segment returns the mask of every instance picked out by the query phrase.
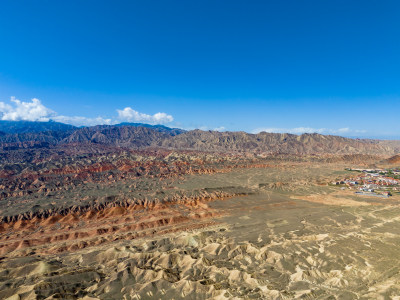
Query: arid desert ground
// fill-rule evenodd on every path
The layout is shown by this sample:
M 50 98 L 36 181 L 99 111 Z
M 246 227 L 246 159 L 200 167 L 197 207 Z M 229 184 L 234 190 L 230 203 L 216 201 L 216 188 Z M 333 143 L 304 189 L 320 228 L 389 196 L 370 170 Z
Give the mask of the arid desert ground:
M 29 218 L 21 218 L 2 223 L 0 238 L 0 298 L 5 299 L 296 299 L 395 299 L 400 293 L 400 263 L 400 196 L 396 194 L 389 198 L 380 198 L 355 195 L 353 191 L 329 185 L 332 180 L 351 176 L 352 172 L 345 170 L 349 163 L 297 162 L 279 161 L 203 174 L 186 174 L 163 180 L 156 178 L 135 179 L 146 199 L 140 202 L 110 200 L 102 206 L 73 210 Z M 128 181 L 114 181 L 107 189 L 108 193 L 118 190 L 123 192 Z M 83 189 L 88 196 L 95 187 L 88 182 Z M 170 200 L 156 201 L 162 195 Z M 14 208 L 2 207 L 3 213 Z

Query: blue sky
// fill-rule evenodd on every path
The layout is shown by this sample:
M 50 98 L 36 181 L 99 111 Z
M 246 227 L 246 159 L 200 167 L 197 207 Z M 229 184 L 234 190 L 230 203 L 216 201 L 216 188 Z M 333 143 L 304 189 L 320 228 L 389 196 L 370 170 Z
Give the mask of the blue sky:
M 363 137 L 400 138 L 399 112 L 400 108 L 400 1 L 131 1 L 4 1 L 0 3 L 0 116 L 4 119 L 54 119 L 75 124 L 113 123 L 123 121 L 134 121 L 156 123 L 185 128 L 239 130 L 254 132 L 262 130 L 300 133 L 306 131 Z M 21 101 L 10 101 L 12 95 Z

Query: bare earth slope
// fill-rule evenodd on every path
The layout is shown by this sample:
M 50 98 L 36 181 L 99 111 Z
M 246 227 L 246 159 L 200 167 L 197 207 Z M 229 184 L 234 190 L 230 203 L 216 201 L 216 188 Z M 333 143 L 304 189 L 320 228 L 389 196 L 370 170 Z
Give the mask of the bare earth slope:
M 396 165 L 400 165 L 400 155 L 396 155 L 392 157 L 389 158 L 389 160 L 388 158 L 386 162 L 390 164 Z

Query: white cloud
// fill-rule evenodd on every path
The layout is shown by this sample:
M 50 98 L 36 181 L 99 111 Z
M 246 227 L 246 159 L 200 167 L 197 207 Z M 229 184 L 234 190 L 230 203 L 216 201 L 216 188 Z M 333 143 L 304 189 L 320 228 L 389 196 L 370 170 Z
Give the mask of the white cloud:
M 111 125 L 117 123 L 111 119 L 105 119 L 101 117 L 91 118 L 76 116 L 56 116 L 52 118 L 55 121 L 67 124 L 69 124 L 77 126 L 85 126 L 106 125 Z
M 215 128 L 207 126 L 199 126 L 195 127 L 191 126 L 193 127 L 183 127 L 181 128 L 188 131 L 193 130 L 211 131 L 217 131 L 221 132 L 226 131 L 226 128 L 223 126 L 217 127 Z
M 343 128 L 336 129 L 320 128 L 302 127 L 299 127 L 295 128 L 259 128 L 254 130 L 253 133 L 267 132 L 274 133 L 285 133 L 298 134 L 309 133 L 330 134 L 347 134 L 345 135 L 351 134 L 364 133 L 367 131 L 363 130 L 353 130 L 347 127 Z
M 23 102 L 12 97 L 10 103 L 0 102 L 0 119 L 3 120 L 18 121 L 22 120 L 31 121 L 41 121 L 46 122 L 50 120 L 78 126 L 110 125 L 120 123 L 121 121 L 146 123 L 151 124 L 164 124 L 172 122 L 174 119 L 172 116 L 162 112 L 159 112 L 153 115 L 150 115 L 133 110 L 131 107 L 127 107 L 121 110 L 117 109 L 118 116 L 111 118 L 105 118 L 100 116 L 91 118 L 80 116 L 70 116 L 58 115 L 57 113 L 43 105 L 39 99 L 34 98 L 29 102 Z
M 226 130 L 227 129 L 223 126 L 222 126 L 215 128 L 212 130 L 217 131 L 221 132 Z
M 49 121 L 50 117 L 54 116 L 55 112 L 48 108 L 43 105 L 39 99 L 34 98 L 29 102 L 24 102 L 16 99 L 12 96 L 11 101 L 14 105 L 7 104 L 3 102 L 0 102 L 0 110 L 1 120 L 18 121 L 22 120 L 31 121 Z
M 130 107 L 127 107 L 122 110 L 117 110 L 118 114 L 118 118 L 123 121 L 132 122 L 142 122 L 152 124 L 163 124 L 171 122 L 174 120 L 172 116 L 165 113 L 163 113 L 159 112 L 153 115 L 150 115 L 138 112 Z

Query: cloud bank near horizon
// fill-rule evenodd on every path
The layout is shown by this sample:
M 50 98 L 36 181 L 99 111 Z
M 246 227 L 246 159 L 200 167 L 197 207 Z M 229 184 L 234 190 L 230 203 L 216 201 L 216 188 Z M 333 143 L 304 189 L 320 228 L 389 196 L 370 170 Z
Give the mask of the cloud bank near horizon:
M 1 120 L 5 120 L 16 121 L 20 120 L 33 121 L 49 121 L 50 118 L 56 116 L 56 113 L 50 109 L 44 106 L 39 99 L 34 98 L 29 102 L 23 102 L 19 100 L 14 97 L 11 97 L 11 105 L 4 102 L 0 102 L 0 108 Z
M 252 133 L 256 134 L 261 132 L 278 133 L 304 134 L 305 133 L 317 133 L 321 134 L 348 135 L 354 134 L 355 135 L 363 133 L 367 133 L 366 132 L 365 130 L 356 130 L 348 128 L 348 127 L 336 129 L 321 128 L 301 127 L 298 127 L 294 128 L 261 128 L 255 129 Z
M 153 124 L 164 124 L 172 122 L 175 119 L 170 115 L 163 113 L 159 112 L 153 115 L 144 114 L 134 110 L 130 107 L 127 107 L 122 110 L 117 109 L 118 114 L 118 118 L 121 120 L 125 120 L 129 122 L 139 122 Z
M 70 116 L 60 115 L 56 112 L 42 104 L 39 99 L 33 98 L 30 102 L 26 102 L 19 100 L 11 96 L 10 103 L 0 102 L 0 120 L 19 121 L 39 121 L 46 122 L 52 120 L 63 123 L 78 126 L 113 125 L 123 122 L 131 122 L 151 124 L 153 125 L 160 124 L 168 124 L 174 121 L 173 116 L 163 112 L 159 112 L 152 115 L 140 112 L 135 110 L 131 107 L 126 107 L 122 109 L 116 109 L 116 116 L 109 118 L 100 116 L 92 118 L 81 116 Z M 289 133 L 294 134 L 313 133 L 337 135 L 354 136 L 367 133 L 365 130 L 359 130 L 351 129 L 347 127 L 335 129 L 323 128 L 302 127 L 290 128 L 276 128 L 270 127 L 268 128 L 258 128 L 252 131 L 252 133 L 268 132 L 275 133 Z M 210 128 L 207 126 L 201 126 L 197 129 L 204 130 L 212 130 L 222 132 L 228 130 L 224 127 Z M 196 128 L 185 128 L 191 130 Z
M 52 120 L 68 124 L 79 126 L 110 125 L 125 122 L 134 122 L 145 123 L 154 125 L 159 124 L 165 124 L 170 123 L 174 120 L 173 116 L 167 114 L 163 112 L 159 112 L 153 115 L 142 113 L 135 110 L 130 107 L 126 107 L 123 109 L 116 109 L 117 116 L 113 118 L 106 118 L 99 116 L 94 118 L 90 118 L 82 116 L 68 116 L 60 115 L 43 105 L 39 99 L 34 98 L 29 102 L 20 101 L 14 97 L 11 97 L 10 103 L 0 102 L 0 120 L 17 121 L 37 121 L 46 122 Z

